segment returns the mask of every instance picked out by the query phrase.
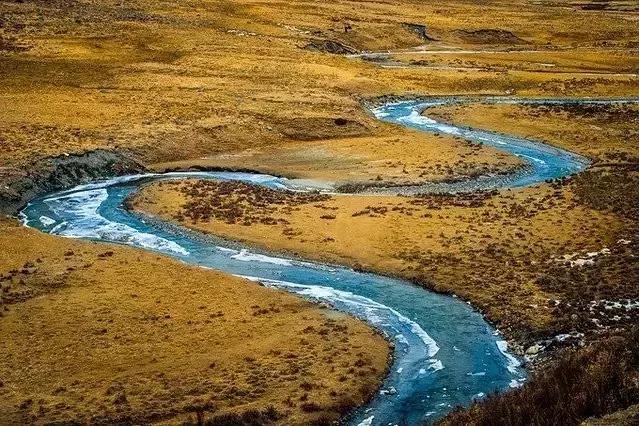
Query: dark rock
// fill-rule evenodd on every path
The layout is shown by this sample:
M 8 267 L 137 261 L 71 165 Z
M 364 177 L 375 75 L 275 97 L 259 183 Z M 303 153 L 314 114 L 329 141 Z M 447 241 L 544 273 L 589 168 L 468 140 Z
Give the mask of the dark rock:
M 428 41 L 436 41 L 438 40 L 428 35 L 426 26 L 421 24 L 417 24 L 404 22 L 402 26 L 408 30 L 414 33 L 423 40 Z
M 84 153 L 65 155 L 47 158 L 34 162 L 30 167 L 0 176 L 0 214 L 14 215 L 31 199 L 47 193 L 60 190 L 101 178 L 107 178 L 115 176 L 143 172 L 145 168 L 129 156 L 115 152 L 103 150 L 96 150 Z
M 314 39 L 304 46 L 304 49 L 322 52 L 324 53 L 337 54 L 343 55 L 344 54 L 352 54 L 357 53 L 357 49 L 346 45 L 338 41 L 326 39 Z

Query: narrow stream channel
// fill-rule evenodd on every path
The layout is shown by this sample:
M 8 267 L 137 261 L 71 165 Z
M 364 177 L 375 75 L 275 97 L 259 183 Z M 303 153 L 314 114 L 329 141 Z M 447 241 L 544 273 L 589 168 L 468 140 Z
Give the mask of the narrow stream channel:
M 495 330 L 467 304 L 454 297 L 440 295 L 403 281 L 373 274 L 357 272 L 347 268 L 283 258 L 255 251 L 237 244 L 203 237 L 184 229 L 145 218 L 127 211 L 122 202 L 143 184 L 154 180 L 193 177 L 224 180 L 238 180 L 281 190 L 301 190 L 294 181 L 266 175 L 229 172 L 185 172 L 128 176 L 83 185 L 33 200 L 21 213 L 23 223 L 47 233 L 68 237 L 122 243 L 162 253 L 191 264 L 245 277 L 271 287 L 284 289 L 310 299 L 326 302 L 338 309 L 359 317 L 381 330 L 395 344 L 394 363 L 379 392 L 368 405 L 359 409 L 349 421 L 354 425 L 414 425 L 437 419 L 458 405 L 466 405 L 490 392 L 520 386 L 526 376 L 517 359 L 507 352 L 507 345 Z M 457 183 L 421 185 L 410 190 L 459 191 L 529 185 L 578 172 L 589 164 L 583 157 L 537 142 L 440 123 L 420 115 L 421 110 L 438 103 L 451 102 L 453 98 L 434 100 L 406 101 L 386 104 L 372 110 L 378 118 L 421 130 L 453 134 L 490 145 L 519 156 L 530 164 L 522 172 L 511 176 L 490 176 Z M 490 97 L 490 102 L 511 102 Z M 395 189 L 384 189 L 379 192 L 399 192 Z

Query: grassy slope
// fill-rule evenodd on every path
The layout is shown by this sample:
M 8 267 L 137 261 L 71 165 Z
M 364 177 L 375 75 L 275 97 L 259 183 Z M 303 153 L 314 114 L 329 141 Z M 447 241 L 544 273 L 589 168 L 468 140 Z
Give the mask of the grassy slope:
M 353 318 L 321 308 L 280 291 L 271 290 L 238 278 L 192 267 L 156 255 L 118 246 L 59 239 L 26 230 L 13 222 L 0 222 L 0 282 L 4 304 L 0 304 L 0 353 L 0 424 L 43 422 L 179 422 L 199 410 L 208 413 L 236 413 L 273 406 L 285 424 L 308 424 L 318 419 L 336 419 L 372 395 L 386 369 L 389 350 L 385 341 L 368 327 Z
M 500 40 L 480 39 L 479 44 L 458 37 L 458 31 L 502 27 L 542 48 L 552 38 L 553 47 L 583 46 L 596 52 L 623 47 L 637 35 L 632 23 L 611 12 L 572 11 L 564 7 L 490 2 L 479 5 L 462 2 L 432 5 L 408 1 L 391 4 L 372 2 L 281 2 L 277 3 L 209 1 L 170 3 L 135 1 L 123 6 L 111 1 L 58 2 L 3 2 L 3 37 L 29 49 L 17 52 L 5 49 L 0 69 L 3 85 L 0 91 L 0 104 L 4 112 L 0 135 L 6 146 L 1 155 L 4 165 L 18 165 L 39 156 L 102 147 L 133 150 L 146 163 L 198 158 L 224 152 L 275 145 L 298 138 L 342 137 L 357 134 L 383 138 L 395 135 L 393 126 L 377 126 L 358 104 L 357 97 L 389 93 L 474 93 L 623 94 L 636 93 L 636 81 L 626 77 L 539 73 L 517 70 L 468 73 L 454 69 L 382 69 L 372 64 L 300 49 L 312 38 L 337 39 L 361 49 L 387 49 L 421 44 L 422 40 L 402 26 L 403 22 L 425 23 L 440 40 L 433 47 L 459 46 L 479 49 L 504 47 Z M 331 118 L 348 118 L 354 126 L 331 126 Z M 577 22 L 588 22 L 587 29 L 567 34 Z M 606 62 L 613 68 L 621 61 L 617 53 Z M 348 21 L 353 29 L 344 34 L 343 23 Z M 599 46 L 604 39 L 610 46 Z

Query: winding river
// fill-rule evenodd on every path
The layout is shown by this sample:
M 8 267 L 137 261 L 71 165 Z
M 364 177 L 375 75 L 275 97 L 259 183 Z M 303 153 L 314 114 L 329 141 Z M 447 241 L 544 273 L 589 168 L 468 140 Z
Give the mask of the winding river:
M 519 360 L 507 351 L 507 344 L 483 318 L 466 303 L 456 298 L 437 294 L 398 279 L 354 271 L 347 268 L 273 256 L 233 243 L 201 236 L 182 228 L 157 222 L 127 211 L 123 206 L 124 200 L 139 189 L 140 185 L 154 180 L 190 177 L 225 180 L 238 180 L 281 190 L 306 190 L 295 181 L 266 175 L 234 172 L 175 172 L 177 173 L 132 175 L 83 185 L 32 200 L 20 214 L 24 224 L 55 235 L 128 244 L 166 254 L 187 263 L 245 277 L 266 286 L 284 289 L 310 299 L 326 302 L 338 309 L 359 317 L 381 330 L 395 344 L 393 365 L 380 391 L 368 405 L 359 409 L 349 421 L 355 425 L 420 424 L 440 417 L 458 405 L 464 405 L 493 391 L 520 386 L 526 377 Z M 448 102 L 466 102 L 461 98 L 442 98 L 388 103 L 371 110 L 380 119 L 425 131 L 451 134 L 493 146 L 522 158 L 527 166 L 515 174 L 504 176 L 487 176 L 465 181 L 421 185 L 409 188 L 376 188 L 377 192 L 467 191 L 530 185 L 579 172 L 588 165 L 588 160 L 575 154 L 534 141 L 441 123 L 420 114 L 427 107 Z M 579 101 L 523 100 L 484 98 L 484 102 L 575 102 Z M 579 102 L 616 102 L 584 100 Z

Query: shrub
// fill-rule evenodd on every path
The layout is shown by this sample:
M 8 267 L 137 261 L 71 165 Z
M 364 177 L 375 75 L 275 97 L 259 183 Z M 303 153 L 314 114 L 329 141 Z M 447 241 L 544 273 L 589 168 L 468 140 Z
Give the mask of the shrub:
M 183 426 L 261 426 L 271 424 L 278 420 L 282 417 L 278 411 L 274 407 L 270 406 L 263 410 L 251 409 L 240 414 L 234 413 L 228 413 L 218 414 L 211 417 L 205 418 L 199 413 L 196 418 L 185 422 Z
M 491 426 L 506 425 L 510 426 L 539 425 L 576 425 L 588 417 L 598 417 L 622 409 L 639 402 L 639 383 L 637 379 L 639 372 L 639 329 L 635 329 L 623 336 L 613 336 L 598 342 L 589 347 L 574 351 L 567 351 L 551 366 L 536 375 L 521 388 L 502 394 L 494 394 L 482 401 L 476 402 L 467 409 L 458 409 L 439 422 L 446 425 L 462 425 Z
M 314 402 L 306 402 L 302 404 L 301 403 L 300 408 L 305 412 L 314 412 L 321 411 L 322 409 L 320 405 Z

